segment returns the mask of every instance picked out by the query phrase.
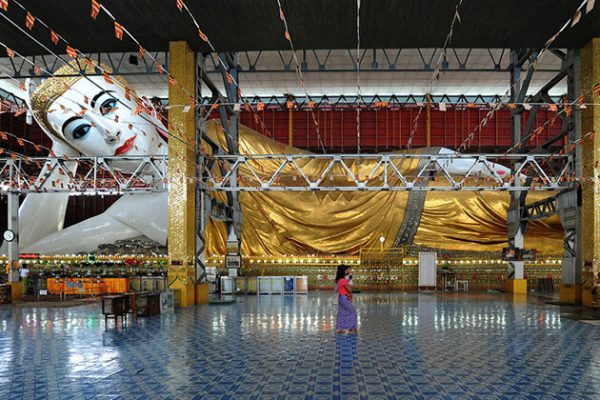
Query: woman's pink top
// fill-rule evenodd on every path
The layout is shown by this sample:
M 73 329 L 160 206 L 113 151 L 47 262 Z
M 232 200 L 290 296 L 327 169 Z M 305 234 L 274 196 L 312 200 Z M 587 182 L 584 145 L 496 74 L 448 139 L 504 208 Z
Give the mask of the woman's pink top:
M 344 295 L 345 296 L 349 296 L 351 295 L 346 286 L 347 284 L 348 286 L 349 282 L 347 279 L 343 278 L 340 278 L 337 283 L 338 295 L 340 296 Z

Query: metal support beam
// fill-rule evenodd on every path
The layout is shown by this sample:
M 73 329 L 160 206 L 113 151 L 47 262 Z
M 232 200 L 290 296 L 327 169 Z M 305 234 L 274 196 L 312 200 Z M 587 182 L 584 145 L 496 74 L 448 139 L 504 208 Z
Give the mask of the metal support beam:
M 510 101 L 513 103 L 523 103 L 533 75 L 534 69 L 529 68 L 525 77 L 523 78 L 521 73 L 522 69 L 526 62 L 533 63 L 538 53 L 538 52 L 531 49 L 511 49 L 510 54 L 511 65 L 510 74 Z M 516 249 L 523 249 L 524 243 L 524 237 L 527 221 L 524 217 L 527 191 L 514 190 L 510 194 L 510 203 L 507 215 L 508 231 L 508 247 Z M 516 152 L 521 152 L 525 147 L 525 143 L 522 142 L 523 137 L 522 124 L 522 115 L 524 108 L 518 105 L 515 109 L 511 110 L 511 133 L 512 145 Z M 524 277 L 524 261 L 508 261 L 508 281 L 510 285 L 515 281 L 521 281 Z M 523 165 L 516 161 L 512 167 L 512 172 L 523 170 Z M 516 186 L 516 179 L 513 185 Z
M 553 196 L 548 198 L 541 200 L 537 202 L 526 205 L 522 218 L 522 222 L 529 222 L 541 220 L 552 216 L 553 215 L 557 214 L 557 196 Z
M 496 95 L 433 95 L 422 94 L 406 95 L 376 95 L 361 95 L 361 109 L 381 109 L 385 108 L 396 109 L 403 107 L 420 107 L 426 104 L 428 96 L 433 110 L 438 108 L 439 103 L 460 108 L 468 108 L 478 107 L 490 109 L 491 105 L 502 101 L 502 96 Z M 290 99 L 286 96 L 255 96 L 246 99 L 251 107 L 255 108 L 260 102 L 266 110 L 288 110 L 287 101 L 293 101 L 293 110 L 309 110 L 309 101 L 314 101 L 314 108 L 327 110 L 338 109 L 354 109 L 358 103 L 357 95 L 331 95 L 313 96 L 295 95 Z M 214 103 L 215 98 L 204 96 L 200 104 L 207 108 Z M 552 97 L 545 98 L 537 101 L 547 103 L 557 103 L 561 101 L 561 96 Z M 524 102 L 535 103 L 532 96 L 526 96 Z
M 195 188 L 195 204 L 196 208 L 195 213 L 196 227 L 195 270 L 195 274 L 196 284 L 202 283 L 206 281 L 206 236 L 207 214 L 207 201 L 208 195 L 203 191 L 200 183 L 202 180 L 205 159 L 201 156 L 201 146 L 204 138 L 209 137 L 206 133 L 205 121 L 201 113 L 195 110 L 196 123 L 195 146 L 196 169 L 195 174 L 196 181 Z M 195 94 L 197 103 L 202 97 L 202 82 L 203 60 L 201 54 L 196 54 L 196 73 Z M 211 140 L 210 146 L 216 146 Z
M 237 156 L 239 152 L 239 106 L 240 100 L 239 96 L 240 92 L 239 88 L 238 59 L 237 53 L 219 53 L 219 67 L 225 89 L 225 96 L 228 107 L 219 107 L 219 114 L 227 145 L 227 152 L 229 156 Z M 230 190 L 227 194 L 228 206 L 227 208 L 230 213 L 230 217 L 227 221 L 228 237 L 227 235 L 226 251 L 228 259 L 239 260 L 227 265 L 235 265 L 227 270 L 230 276 L 238 276 L 241 264 L 240 260 L 241 248 L 242 214 L 239 199 L 239 195 L 236 190 Z M 230 177 L 230 187 L 233 189 L 237 188 L 237 171 L 224 171 L 224 165 L 220 165 L 221 174 L 231 172 Z M 227 66 L 227 70 L 223 68 L 223 65 Z
M 359 59 L 360 69 L 365 71 L 390 72 L 418 72 L 431 71 L 433 62 L 440 54 L 442 48 L 432 49 L 417 48 L 411 49 L 372 49 L 364 49 Z M 442 65 L 442 72 L 506 72 L 509 68 L 509 59 L 507 49 L 470 49 L 446 49 L 444 61 Z M 302 71 L 307 73 L 324 72 L 354 72 L 356 67 L 356 55 L 354 50 L 344 49 L 323 49 L 319 50 L 302 51 L 301 64 Z M 292 50 L 280 50 L 278 51 L 239 51 L 240 58 L 238 62 L 240 71 L 255 73 L 273 73 L 292 72 Z M 212 53 L 209 56 L 212 62 L 208 63 L 209 73 L 218 72 L 221 67 L 216 54 Z M 537 71 L 554 72 L 556 68 L 543 66 Z M 558 54 L 550 53 L 549 57 L 559 57 Z M 529 55 L 524 53 L 525 62 Z M 483 59 L 484 66 L 480 66 Z
M 8 276 L 8 282 L 19 282 L 19 276 L 18 265 L 15 265 L 19 260 L 19 193 L 14 191 L 8 192 L 8 213 L 7 217 L 8 225 L 7 224 L 8 230 L 14 231 L 15 239 L 8 243 L 8 261 L 10 266 Z
M 573 160 L 568 156 L 554 156 L 561 168 L 552 168 L 545 162 L 550 154 L 511 154 L 507 155 L 491 154 L 392 154 L 260 154 L 211 156 L 216 165 L 223 165 L 227 172 L 223 174 L 213 166 L 213 170 L 204 170 L 205 190 L 217 192 L 284 191 L 505 191 L 520 193 L 526 191 L 563 190 L 576 187 L 578 182 L 566 178 L 566 172 Z M 356 165 L 360 165 L 366 175 L 357 175 L 354 171 Z M 526 168 L 530 171 L 528 179 L 523 172 Z M 520 165 L 510 170 L 507 165 Z

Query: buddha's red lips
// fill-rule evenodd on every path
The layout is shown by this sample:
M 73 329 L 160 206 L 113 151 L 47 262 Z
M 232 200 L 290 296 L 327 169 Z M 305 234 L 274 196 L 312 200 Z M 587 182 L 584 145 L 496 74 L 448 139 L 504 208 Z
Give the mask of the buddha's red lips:
M 133 144 L 137 136 L 138 135 L 135 135 L 125 141 L 123 145 L 119 146 L 115 151 L 115 156 L 123 154 L 130 150 L 133 146 Z

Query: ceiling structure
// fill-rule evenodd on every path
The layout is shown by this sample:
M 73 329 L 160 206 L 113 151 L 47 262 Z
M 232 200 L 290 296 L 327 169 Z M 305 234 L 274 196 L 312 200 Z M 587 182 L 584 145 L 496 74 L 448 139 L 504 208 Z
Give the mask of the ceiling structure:
M 582 0 L 549 1 L 545 0 L 479 0 L 463 2 L 460 9 L 461 21 L 456 28 L 452 40 L 452 48 L 539 48 L 574 14 Z M 447 35 L 458 0 L 380 0 L 361 3 L 361 48 L 432 48 L 441 47 Z M 284 37 L 276 0 L 195 0 L 186 3 L 202 29 L 218 51 L 288 50 L 289 46 Z M 356 47 L 356 0 L 296 0 L 282 2 L 291 34 L 297 49 L 347 49 Z M 174 0 L 103 0 L 102 2 L 120 23 L 124 26 L 149 50 L 167 50 L 169 41 L 186 40 L 198 51 L 209 51 L 189 17 L 178 10 Z M 137 51 L 137 46 L 132 40 L 116 40 L 112 20 L 104 13 L 100 13 L 95 21 L 90 16 L 90 1 L 57 0 L 50 3 L 46 0 L 28 0 L 25 6 L 35 15 L 40 15 L 49 26 L 53 26 L 77 48 L 84 52 L 112 52 Z M 578 24 L 564 32 L 555 43 L 556 47 L 580 48 L 600 32 L 600 6 L 588 14 L 584 14 Z M 0 36 L 8 45 L 26 55 L 45 54 L 42 49 L 9 24 L 1 23 Z M 33 33 L 46 45 L 53 46 L 45 28 L 39 24 L 34 24 Z M 7 13 L 12 20 L 21 23 L 25 18 L 24 10 L 12 5 Z
M 507 49 L 451 49 L 447 70 L 443 70 L 440 79 L 430 88 L 432 70 L 427 65 L 439 49 L 379 49 L 365 51 L 361 63 L 361 94 L 366 95 L 404 95 L 425 93 L 455 95 L 488 95 L 503 94 L 509 87 L 509 74 L 506 69 L 509 63 Z M 265 96 L 290 94 L 305 96 L 292 64 L 291 71 L 285 68 L 291 57 L 291 50 L 240 53 L 239 63 L 241 67 L 240 84 L 245 96 Z M 307 52 L 304 60 L 301 50 L 297 52 L 301 62 L 305 60 L 305 82 L 308 93 L 312 96 L 331 95 L 355 95 L 357 90 L 354 58 L 349 55 L 347 50 Z M 168 87 L 166 78 L 158 74 L 152 66 L 143 64 L 133 65 L 128 61 L 131 54 L 135 59 L 136 53 L 112 53 L 100 55 L 100 60 L 122 74 L 139 94 L 151 97 L 168 97 Z M 528 92 L 534 93 L 560 69 L 560 59 L 549 51 L 541 59 Z M 17 75 L 9 58 L 0 58 L 0 74 L 15 76 L 29 74 L 31 66 L 25 63 Z M 29 57 L 38 65 L 46 65 L 50 70 L 56 61 L 55 56 Z M 0 87 L 9 90 L 18 90 L 18 83 L 0 77 Z M 562 82 L 550 91 L 551 96 L 563 95 L 566 91 L 566 83 Z M 219 88 L 224 91 L 220 75 L 212 71 L 209 75 Z M 165 52 L 158 52 L 155 57 L 162 63 L 168 66 Z M 216 71 L 215 65 L 210 57 L 206 61 L 207 70 Z M 357 54 L 355 48 L 350 55 Z M 62 64 L 58 61 L 55 68 Z
M 460 23 L 455 25 L 446 65 L 439 80 L 430 86 L 432 67 L 447 35 L 458 0 L 381 0 L 361 3 L 361 93 L 365 95 L 413 94 L 484 95 L 504 94 L 508 87 L 508 47 L 540 47 L 575 13 L 582 0 L 566 0 L 549 5 L 546 0 L 464 1 L 460 8 Z M 289 44 L 285 39 L 275 0 L 227 0 L 213 1 L 199 0 L 185 3 L 218 51 L 240 51 L 240 84 L 245 96 L 264 96 L 290 94 L 305 95 L 292 65 Z M 356 94 L 356 0 L 295 0 L 282 3 L 298 57 L 303 66 L 307 92 L 316 96 L 328 94 L 339 95 Z M 79 50 L 88 53 L 104 52 L 111 54 L 113 60 L 123 60 L 118 69 L 141 95 L 167 97 L 167 82 L 150 66 L 128 64 L 128 56 L 137 54 L 138 46 L 126 36 L 121 41 L 115 37 L 113 21 L 102 11 L 95 20 L 90 17 L 90 2 L 61 0 L 53 2 L 30 0 L 25 5 L 34 15 L 38 15 Z M 209 49 L 199 36 L 189 16 L 178 10 L 174 0 L 105 0 L 101 3 L 133 34 L 148 51 L 156 51 L 157 59 L 166 64 L 165 52 L 170 40 L 187 40 L 196 50 L 207 53 Z M 561 34 L 554 44 L 557 48 L 580 47 L 600 32 L 600 6 L 588 13 L 584 13 L 578 23 Z M 49 52 L 11 24 L 3 20 L 0 24 L 0 38 L 6 45 L 24 55 L 39 57 Z M 560 60 L 547 51 L 538 66 L 529 91 L 533 93 L 549 80 L 560 67 Z M 30 34 L 53 51 L 62 55 L 65 49 L 52 43 L 45 27 L 37 23 Z M 22 28 L 25 12 L 13 4 L 5 14 Z M 15 75 L 11 59 L 0 57 L 0 75 Z M 0 77 L 0 89 L 16 92 L 19 83 Z M 554 96 L 566 93 L 566 84 L 562 82 L 549 93 Z M 220 75 L 212 73 L 213 80 L 222 89 Z M 214 70 L 215 64 L 209 57 L 206 68 Z M 45 55 L 49 66 L 55 57 Z

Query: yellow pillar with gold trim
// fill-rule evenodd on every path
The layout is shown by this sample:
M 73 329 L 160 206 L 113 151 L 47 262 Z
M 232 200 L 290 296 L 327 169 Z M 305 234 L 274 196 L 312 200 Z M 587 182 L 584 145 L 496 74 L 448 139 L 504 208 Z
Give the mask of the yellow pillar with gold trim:
M 600 106 L 589 106 L 581 111 L 582 125 L 582 136 L 592 131 L 597 132 L 592 140 L 584 140 L 582 146 L 582 169 L 584 177 L 595 177 L 592 183 L 587 183 L 582 186 L 582 245 L 583 253 L 582 286 L 582 304 L 588 306 L 592 306 L 594 301 L 592 291 L 597 284 L 600 273 L 600 182 L 597 178 L 600 174 Z M 593 92 L 594 86 L 600 84 L 600 38 L 593 38 L 581 51 L 581 76 L 582 90 L 587 103 L 597 103 L 597 98 Z
M 195 153 L 194 148 L 196 123 L 193 109 L 185 113 L 183 107 L 174 107 L 169 110 L 169 130 L 171 137 L 168 144 L 169 154 L 168 233 L 168 246 L 169 266 L 168 271 L 169 287 L 175 291 L 175 298 L 180 307 L 187 307 L 195 304 L 195 265 L 194 261 L 195 249 L 195 187 L 192 178 L 195 174 Z M 194 95 L 196 80 L 196 65 L 195 54 L 186 41 L 177 41 L 169 43 L 169 72 L 186 91 L 175 85 L 169 85 L 168 91 L 169 97 L 169 104 L 182 105 L 189 105 L 189 94 Z

